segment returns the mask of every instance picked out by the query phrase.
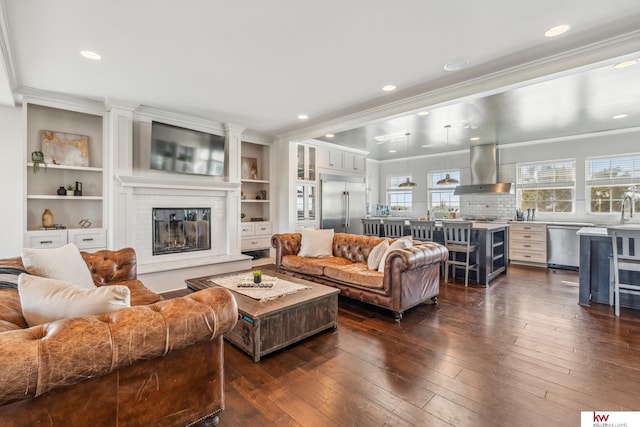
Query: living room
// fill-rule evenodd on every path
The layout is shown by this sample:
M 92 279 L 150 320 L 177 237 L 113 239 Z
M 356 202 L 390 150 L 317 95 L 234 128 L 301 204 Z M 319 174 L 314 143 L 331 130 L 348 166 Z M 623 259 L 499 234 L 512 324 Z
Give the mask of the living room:
M 387 6 L 364 3 L 301 7 L 294 4 L 271 6 L 189 5 L 172 17 L 167 4 L 96 6 L 99 14 L 113 18 L 98 22 L 78 4 L 55 5 L 1 0 L 3 68 L 0 114 L 3 196 L 6 208 L 0 214 L 1 258 L 15 257 L 25 245 L 27 232 L 39 232 L 42 211 L 51 207 L 55 223 L 77 229 L 78 220 L 88 219 L 92 227 L 104 229 L 104 248 L 134 247 L 138 254 L 138 273 L 143 283 L 156 293 L 185 291 L 185 279 L 251 269 L 246 242 L 274 257 L 270 234 L 293 232 L 302 225 L 320 226 L 319 220 L 297 217 L 297 148 L 303 146 L 366 158 L 364 171 L 349 173 L 368 180 L 368 207 L 387 204 L 387 177 L 409 173 L 418 183 L 410 216 L 421 217 L 434 208 L 427 192 L 430 170 L 457 169 L 464 185 L 470 183 L 469 144 L 460 126 L 450 135 L 440 128 L 438 152 L 405 156 L 404 138 L 394 157 L 376 156 L 359 142 L 342 142 L 358 132 L 372 136 L 367 127 L 429 110 L 428 121 L 457 104 L 599 68 L 637 57 L 640 47 L 636 19 L 640 11 L 634 2 L 621 2 L 605 12 L 595 0 L 579 9 L 569 2 L 528 5 L 463 5 L 470 13 L 454 23 L 461 13 L 441 5 L 411 3 L 414 13 L 390 11 Z M 471 425 L 477 413 L 487 426 L 493 413 L 502 417 L 500 425 L 539 425 L 554 417 L 575 422 L 581 409 L 638 410 L 627 397 L 638 390 L 623 378 L 636 372 L 637 311 L 624 309 L 620 320 L 599 304 L 586 313 L 577 306 L 577 272 L 516 268 L 489 288 L 441 283 L 440 307 L 422 303 L 396 324 L 388 311 L 340 298 L 339 334 L 332 331 L 251 365 L 248 357 L 227 344 L 230 418 L 221 425 L 288 422 L 294 425 L 339 424 Z M 637 153 L 638 119 L 631 101 L 628 116 L 609 128 L 530 139 L 500 146 L 500 178 L 516 183 L 518 163 L 575 158 L 575 206 L 571 213 L 539 213 L 539 220 L 617 223 L 621 212 L 590 213 L 585 162 L 592 158 Z M 225 162 L 223 175 L 208 177 L 149 170 L 153 124 L 158 123 L 221 137 Z M 153 254 L 155 209 L 169 207 L 185 210 L 201 219 L 213 216 L 211 245 L 203 252 Z M 627 332 L 614 338 L 614 347 L 632 350 L 624 355 L 609 350 L 594 363 L 614 377 L 607 390 L 622 381 L 624 390 L 610 400 L 578 394 L 591 370 L 568 354 L 569 343 L 595 335 L 602 345 L 618 326 Z M 41 149 L 41 129 L 90 136 L 89 168 L 76 174 L 54 164 L 35 174 L 32 153 Z M 516 209 L 516 196 L 462 196 L 461 209 L 468 215 L 513 217 Z M 535 408 L 501 410 L 487 400 L 488 388 L 502 383 L 514 396 L 501 392 L 501 402 L 515 406 L 516 397 L 550 398 L 551 415 L 528 420 Z M 524 383 L 487 368 L 479 372 L 464 368 L 474 362 L 463 346 L 464 339 L 476 347 L 483 364 L 510 364 L 530 373 Z M 483 29 L 473 22 L 481 15 L 496 27 L 520 25 L 529 13 L 534 16 L 521 39 L 493 36 L 471 41 Z M 481 325 L 499 320 L 530 329 L 520 335 L 515 326 L 493 331 L 484 338 L 525 343 L 518 358 L 510 350 L 484 348 Z M 35 179 L 57 187 L 84 182 L 85 200 L 35 194 Z M 47 20 L 77 23 L 95 39 L 77 42 L 68 27 L 47 40 Z M 571 32 L 553 41 L 539 36 L 547 27 L 574 18 Z M 474 55 L 471 67 L 448 73 L 440 69 L 445 61 Z M 411 379 L 410 365 L 438 364 L 429 379 Z M 547 370 L 576 370 L 580 379 L 555 384 Z M 396 54 L 381 62 L 379 51 L 353 35 L 359 33 Z M 535 353 L 543 340 L 553 340 L 552 350 L 554 359 L 537 358 Z M 169 36 L 157 28 L 178 20 L 184 38 Z M 530 279 L 557 301 L 551 303 L 522 284 Z M 174 52 L 172 68 L 162 62 L 156 43 Z M 103 60 L 94 62 L 78 55 L 81 48 L 101 51 Z M 358 361 L 373 367 L 374 376 L 361 383 Z M 363 397 L 340 376 L 364 388 L 373 383 L 376 392 Z M 334 19 L 343 16 L 331 38 L 320 18 Z M 303 381 L 318 381 L 321 397 L 309 395 Z M 344 363 L 314 371 L 312 367 L 328 362 L 333 354 Z M 100 122 L 86 131 L 76 124 L 87 116 Z M 358 395 L 345 409 L 331 410 L 351 393 Z M 257 175 L 245 175 L 245 161 L 257 161 Z M 536 306 L 550 305 L 538 312 L 517 297 L 516 289 Z M 436 337 L 438 313 L 450 329 Z M 475 316 L 484 322 L 468 331 L 462 326 Z M 333 64 L 322 63 L 345 40 Z M 306 77 L 283 70 L 314 68 Z M 362 62 L 353 74 L 343 72 L 351 62 Z M 473 387 L 456 395 L 457 380 Z M 423 42 L 399 47 L 418 33 Z M 362 15 L 374 20 L 376 31 L 362 23 Z M 433 41 L 451 38 L 451 45 L 433 47 Z M 231 51 L 251 52 L 250 60 L 239 62 L 247 53 L 231 56 Z M 411 52 L 429 52 L 424 64 Z M 396 83 L 399 89 L 381 92 L 382 85 Z M 466 419 L 449 416 L 463 406 Z M 425 32 L 424 16 L 429 16 L 433 32 Z M 139 55 L 119 47 L 134 43 Z M 593 349 L 574 344 L 580 356 Z M 256 42 L 262 31 L 271 47 Z M 412 132 L 411 139 L 418 150 L 420 134 Z M 250 415 L 242 416 L 242 405 L 251 405 Z M 314 26 L 299 25 L 300 17 L 312 21 Z M 200 63 L 197 55 L 204 51 L 210 58 Z M 589 329 L 591 315 L 602 322 Z M 291 41 L 307 30 L 304 41 Z M 501 381 L 484 382 L 494 373 Z M 259 406 L 265 398 L 274 409 Z M 205 44 L 188 38 L 210 38 Z M 138 22 L 149 21 L 148 33 Z M 196 30 L 211 27 L 204 37 Z M 392 349 L 392 340 L 406 342 Z M 474 400 L 473 391 L 487 393 Z M 315 171 L 332 172 L 325 165 Z M 101 189 L 92 195 L 94 182 Z

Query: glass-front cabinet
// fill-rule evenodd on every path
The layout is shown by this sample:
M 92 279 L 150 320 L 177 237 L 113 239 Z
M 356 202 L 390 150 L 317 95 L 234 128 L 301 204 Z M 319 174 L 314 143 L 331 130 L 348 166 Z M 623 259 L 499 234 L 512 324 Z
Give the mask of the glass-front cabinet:
M 298 184 L 296 194 L 296 211 L 297 228 L 305 227 L 306 228 L 317 228 L 317 184 Z
M 299 143 L 297 146 L 297 179 L 300 181 L 316 181 L 316 147 Z

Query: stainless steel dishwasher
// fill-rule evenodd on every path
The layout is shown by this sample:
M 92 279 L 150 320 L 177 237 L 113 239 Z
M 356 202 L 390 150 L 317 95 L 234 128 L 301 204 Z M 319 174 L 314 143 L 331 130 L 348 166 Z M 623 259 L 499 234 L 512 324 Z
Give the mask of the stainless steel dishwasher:
M 576 232 L 583 227 L 576 225 L 553 225 L 549 224 L 547 227 L 547 259 L 548 267 L 553 268 L 575 270 L 579 270 L 579 237 Z

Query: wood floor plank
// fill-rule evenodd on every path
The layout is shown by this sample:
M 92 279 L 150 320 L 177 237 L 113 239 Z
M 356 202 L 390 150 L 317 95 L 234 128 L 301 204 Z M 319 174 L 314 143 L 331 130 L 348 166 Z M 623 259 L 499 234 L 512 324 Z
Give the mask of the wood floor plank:
M 389 311 L 340 296 L 338 328 L 315 336 L 263 358 L 259 363 L 225 342 L 225 369 L 226 409 L 220 414 L 221 426 L 423 426 L 517 426 L 578 425 L 581 410 L 640 410 L 640 311 L 623 309 L 620 317 L 615 316 L 611 307 L 601 304 L 586 307 L 578 306 L 578 273 L 510 265 L 509 274 L 501 276 L 486 288 L 454 281 L 441 285 L 438 305 L 424 304 L 406 312 L 402 322 L 396 323 Z

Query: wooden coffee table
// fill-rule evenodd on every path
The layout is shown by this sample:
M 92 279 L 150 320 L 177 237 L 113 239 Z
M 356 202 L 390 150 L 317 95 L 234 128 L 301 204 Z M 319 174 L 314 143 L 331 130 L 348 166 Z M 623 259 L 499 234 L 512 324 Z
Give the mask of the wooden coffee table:
M 237 302 L 240 317 L 234 329 L 226 334 L 224 338 L 254 358 L 254 362 L 258 362 L 262 356 L 278 350 L 329 328 L 337 328 L 338 296 L 340 290 L 305 280 L 263 269 L 264 274 L 312 287 L 289 295 L 285 295 L 273 300 L 261 302 L 231 290 Z M 186 280 L 187 288 L 192 292 L 216 286 L 214 278 L 252 272 L 248 270 L 222 275 L 201 277 Z

